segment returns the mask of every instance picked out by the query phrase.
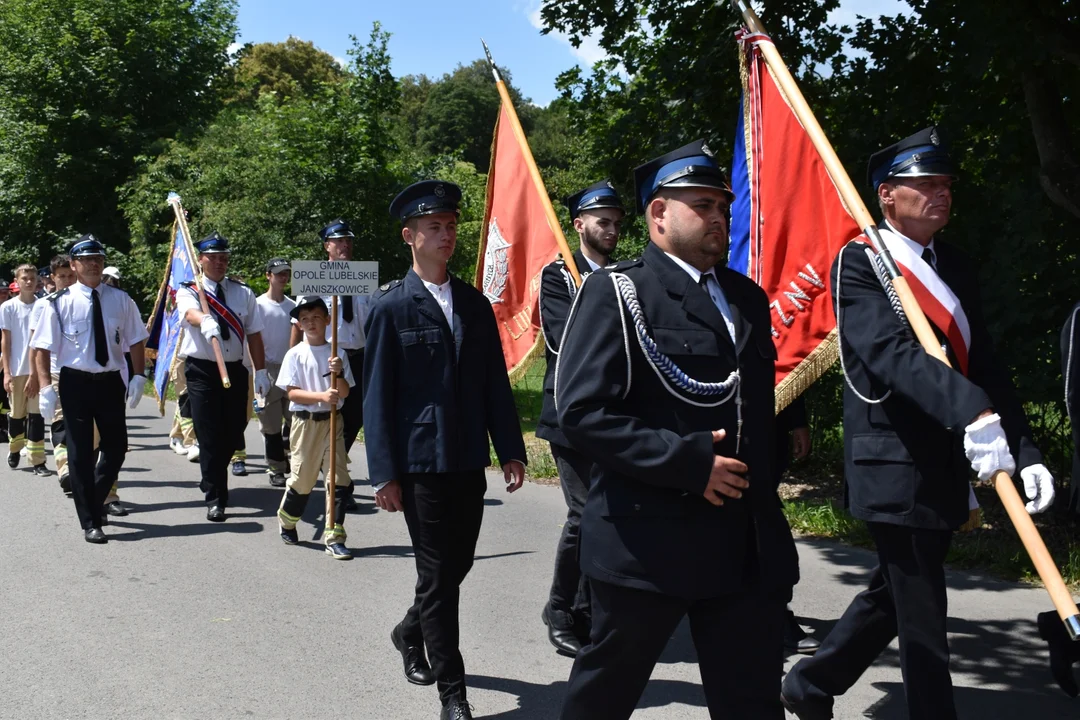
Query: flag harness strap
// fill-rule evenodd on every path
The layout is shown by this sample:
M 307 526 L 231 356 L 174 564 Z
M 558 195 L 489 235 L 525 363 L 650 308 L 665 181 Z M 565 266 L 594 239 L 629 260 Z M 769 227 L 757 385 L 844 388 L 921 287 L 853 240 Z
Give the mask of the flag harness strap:
M 633 281 L 625 274 L 614 272 L 609 274 L 618 296 L 627 312 L 619 311 L 627 362 L 627 384 L 623 394 L 624 399 L 631 388 L 631 361 L 629 331 L 627 327 L 626 316 L 628 312 L 633 322 L 635 336 L 646 360 L 667 392 L 684 403 L 700 407 L 717 407 L 735 399 L 737 417 L 736 454 L 739 450 L 743 423 L 740 372 L 737 368 L 722 382 L 703 382 L 690 377 L 669 357 L 661 352 L 649 334 Z M 581 295 L 579 290 L 569 313 L 567 327 Z M 682 392 L 702 398 L 720 398 L 710 402 L 700 401 L 687 397 Z M 557 399 L 558 396 L 558 365 L 555 378 Z

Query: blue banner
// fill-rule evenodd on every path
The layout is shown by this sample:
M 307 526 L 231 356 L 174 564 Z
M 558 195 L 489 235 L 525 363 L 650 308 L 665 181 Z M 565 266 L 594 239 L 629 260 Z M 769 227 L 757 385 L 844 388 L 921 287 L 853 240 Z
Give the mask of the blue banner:
M 182 283 L 194 280 L 194 273 L 182 232 L 178 226 L 175 232 L 169 272 L 164 293 L 151 327 L 148 348 L 156 348 L 157 354 L 154 371 L 154 386 L 159 399 L 159 408 L 163 409 L 164 400 L 168 385 L 171 368 L 175 359 L 181 333 L 181 319 L 176 307 L 175 296 Z

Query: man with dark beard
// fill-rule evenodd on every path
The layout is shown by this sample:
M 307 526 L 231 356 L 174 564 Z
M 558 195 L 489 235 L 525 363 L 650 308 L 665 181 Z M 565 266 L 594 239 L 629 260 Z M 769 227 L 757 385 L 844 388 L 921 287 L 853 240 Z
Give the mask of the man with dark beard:
M 578 560 L 578 544 L 581 514 L 587 495 L 593 463 L 571 447 L 558 425 L 554 399 L 555 371 L 559 343 L 577 287 L 564 261 L 561 257 L 543 269 L 539 297 L 541 324 L 545 340 L 547 365 L 543 387 L 544 393 L 542 410 L 536 431 L 536 436 L 548 441 L 557 466 L 561 487 L 568 510 L 557 549 L 554 574 L 549 599 L 542 613 L 542 619 L 547 626 L 549 640 L 560 654 L 574 658 L 581 646 L 587 643 L 591 624 L 587 581 L 581 572 Z M 580 239 L 580 248 L 572 257 L 582 278 L 606 265 L 618 242 L 623 218 L 625 214 L 620 198 L 609 180 L 603 180 L 564 199 Z

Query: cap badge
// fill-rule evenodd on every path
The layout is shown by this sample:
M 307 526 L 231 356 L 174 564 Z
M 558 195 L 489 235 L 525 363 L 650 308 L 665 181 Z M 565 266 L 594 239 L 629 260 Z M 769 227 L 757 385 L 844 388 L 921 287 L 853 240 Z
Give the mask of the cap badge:
M 703 143 L 701 149 L 704 155 L 711 158 L 714 157 L 714 153 L 707 145 Z
M 940 139 L 936 127 L 931 129 L 930 136 L 930 140 L 932 144 L 936 146 L 940 145 Z
M 439 198 L 445 197 L 446 192 L 444 186 L 440 184 L 441 185 L 436 185 L 433 191 L 435 196 Z

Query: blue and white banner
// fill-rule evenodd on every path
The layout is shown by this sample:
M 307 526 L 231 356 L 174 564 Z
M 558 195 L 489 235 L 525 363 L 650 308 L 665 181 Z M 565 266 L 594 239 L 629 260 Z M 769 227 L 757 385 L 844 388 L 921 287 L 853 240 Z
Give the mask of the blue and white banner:
M 150 337 L 147 343 L 147 349 L 156 350 L 156 358 L 153 384 L 158 397 L 159 411 L 164 413 L 164 404 L 172 367 L 175 360 L 182 331 L 180 315 L 176 307 L 175 296 L 182 283 L 194 280 L 195 275 L 187 248 L 185 239 L 179 226 L 174 226 L 174 240 L 170 256 L 170 264 L 154 316 L 149 327 Z

